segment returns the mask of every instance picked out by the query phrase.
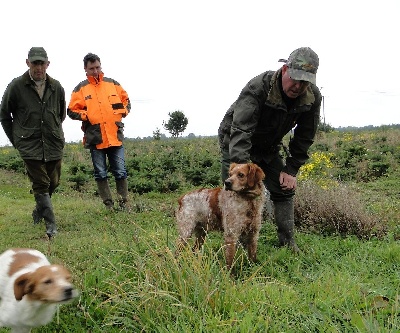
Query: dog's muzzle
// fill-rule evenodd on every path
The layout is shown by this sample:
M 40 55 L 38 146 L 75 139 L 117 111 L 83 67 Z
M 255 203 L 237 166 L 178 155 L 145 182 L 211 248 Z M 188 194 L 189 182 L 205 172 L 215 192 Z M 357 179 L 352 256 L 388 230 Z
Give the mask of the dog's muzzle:
M 225 180 L 224 184 L 225 186 L 225 190 L 232 190 L 232 182 L 229 180 Z

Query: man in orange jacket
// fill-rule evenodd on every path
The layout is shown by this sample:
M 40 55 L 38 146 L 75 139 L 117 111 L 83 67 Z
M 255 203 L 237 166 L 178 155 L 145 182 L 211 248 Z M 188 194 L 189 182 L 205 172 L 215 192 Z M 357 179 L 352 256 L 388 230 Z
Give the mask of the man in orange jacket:
M 96 181 L 99 193 L 106 207 L 112 209 L 114 205 L 107 177 L 107 157 L 111 172 L 115 178 L 119 205 L 122 209 L 126 208 L 126 204 L 128 200 L 128 193 L 127 174 L 125 163 L 123 141 L 123 127 L 122 118 L 128 114 L 131 108 L 129 98 L 127 93 L 118 82 L 110 78 L 105 77 L 102 71 L 100 58 L 96 54 L 88 53 L 83 60 L 87 79 L 79 83 L 72 92 L 71 99 L 67 111 L 68 116 L 72 119 L 82 121 L 82 129 L 84 133 L 83 143 L 86 148 L 90 149 L 94 170 L 94 177 Z

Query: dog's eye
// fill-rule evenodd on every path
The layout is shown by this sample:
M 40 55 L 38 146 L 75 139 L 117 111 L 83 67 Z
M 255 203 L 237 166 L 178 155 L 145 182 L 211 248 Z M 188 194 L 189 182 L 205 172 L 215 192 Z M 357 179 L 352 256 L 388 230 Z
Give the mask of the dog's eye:
M 242 173 L 239 173 L 238 176 L 239 178 L 243 178 L 246 176 Z
M 48 279 L 44 281 L 44 284 L 51 284 L 52 282 L 52 280 L 50 279 Z

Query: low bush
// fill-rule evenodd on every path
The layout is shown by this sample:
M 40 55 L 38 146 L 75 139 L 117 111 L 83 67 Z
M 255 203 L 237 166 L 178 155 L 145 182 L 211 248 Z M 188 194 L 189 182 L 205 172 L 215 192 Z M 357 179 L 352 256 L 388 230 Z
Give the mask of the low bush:
M 382 238 L 387 233 L 387 224 L 380 218 L 372 214 L 367 211 L 362 198 L 354 187 L 339 183 L 335 186 L 328 188 L 323 188 L 312 181 L 300 182 L 295 199 L 295 223 L 298 228 L 319 234 L 330 235 L 355 235 L 360 238 L 367 239 L 374 237 Z

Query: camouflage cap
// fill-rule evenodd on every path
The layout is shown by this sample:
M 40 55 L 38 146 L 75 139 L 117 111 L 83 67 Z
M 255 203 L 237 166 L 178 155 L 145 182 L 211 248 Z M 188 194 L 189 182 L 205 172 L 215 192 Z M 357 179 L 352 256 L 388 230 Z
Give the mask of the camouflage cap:
M 295 80 L 302 81 L 307 81 L 316 84 L 316 75 L 318 68 L 319 64 L 319 60 L 318 56 L 311 48 L 307 47 L 302 47 L 293 51 L 290 55 L 287 61 L 285 61 L 288 67 L 288 71 L 291 78 Z
M 28 59 L 30 62 L 39 61 L 44 61 L 44 62 L 48 61 L 47 53 L 43 47 L 32 47 L 29 52 L 28 55 Z

